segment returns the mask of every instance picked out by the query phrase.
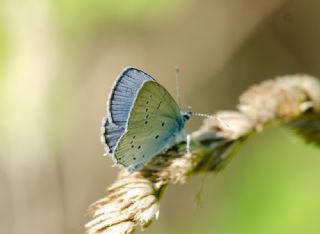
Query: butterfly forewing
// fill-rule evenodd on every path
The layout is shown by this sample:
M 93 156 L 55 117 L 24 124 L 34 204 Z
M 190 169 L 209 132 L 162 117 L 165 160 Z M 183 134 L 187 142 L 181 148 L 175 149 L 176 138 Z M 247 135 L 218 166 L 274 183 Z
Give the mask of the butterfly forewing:
M 178 106 L 170 95 L 161 85 L 154 81 L 146 81 L 138 92 L 137 96 L 130 113 L 126 131 L 118 143 L 113 156 L 116 163 L 126 167 L 131 167 L 135 165 L 141 164 L 167 147 L 174 142 L 175 137 L 179 134 L 184 125 L 184 123 Z

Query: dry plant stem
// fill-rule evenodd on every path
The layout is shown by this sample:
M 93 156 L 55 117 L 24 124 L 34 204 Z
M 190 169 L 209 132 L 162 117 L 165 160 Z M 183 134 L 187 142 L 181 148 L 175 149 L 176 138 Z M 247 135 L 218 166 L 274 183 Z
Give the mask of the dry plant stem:
M 220 171 L 229 161 L 235 148 L 240 145 L 249 136 L 256 131 L 262 131 L 265 126 L 274 123 L 284 123 L 293 128 L 309 142 L 320 143 L 320 82 L 311 76 L 303 75 L 294 75 L 276 78 L 252 87 L 240 96 L 238 111 L 222 111 L 217 113 L 215 118 L 209 118 L 205 120 L 202 127 L 197 131 L 192 133 L 191 154 L 186 154 L 185 142 L 181 142 L 173 147 L 167 152 L 152 159 L 141 171 L 130 174 L 123 170 L 119 174 L 118 178 L 107 190 L 107 196 L 91 205 L 92 220 L 86 224 L 87 233 L 92 234 L 102 233 L 107 234 L 126 234 L 133 233 L 136 226 L 147 227 L 153 219 L 159 216 L 159 202 L 165 188 L 169 184 L 182 184 L 186 182 L 187 178 L 199 172 Z

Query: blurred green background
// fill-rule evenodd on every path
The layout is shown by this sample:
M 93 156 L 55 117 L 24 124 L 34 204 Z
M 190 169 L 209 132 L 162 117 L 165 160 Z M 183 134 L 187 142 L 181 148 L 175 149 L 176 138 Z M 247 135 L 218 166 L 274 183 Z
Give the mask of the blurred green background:
M 250 85 L 279 75 L 305 73 L 320 77 L 320 2 L 316 0 L 255 0 L 211 0 L 159 0 L 155 1 L 139 0 L 77 0 L 27 0 L 3 0 L 0 5 L 0 205 L 0 233 L 27 234 L 84 233 L 83 224 L 90 219 L 84 215 L 89 204 L 105 195 L 104 189 L 113 182 L 118 170 L 112 167 L 111 159 L 102 157 L 103 151 L 99 138 L 101 120 L 105 113 L 106 97 L 116 76 L 127 66 L 135 66 L 152 75 L 174 95 L 175 91 L 175 75 L 174 68 L 177 64 L 181 70 L 183 107 L 192 106 L 194 111 L 208 113 L 223 109 L 234 109 L 239 95 Z M 252 137 L 242 146 L 234 159 L 224 171 L 217 175 L 199 175 L 182 186 L 170 186 L 161 203 L 160 219 L 154 222 L 145 233 L 260 234 L 306 233 L 311 234 L 320 233 L 320 150 L 315 146 L 306 144 L 288 129 L 273 127 Z M 197 128 L 202 122 L 195 117 L 188 125 L 189 132 Z M 200 202 L 195 201 L 203 183 Z

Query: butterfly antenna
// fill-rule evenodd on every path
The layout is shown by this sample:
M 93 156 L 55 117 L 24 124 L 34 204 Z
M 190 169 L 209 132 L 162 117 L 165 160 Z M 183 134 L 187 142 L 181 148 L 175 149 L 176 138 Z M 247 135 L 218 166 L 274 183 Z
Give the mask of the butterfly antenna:
M 192 112 L 192 115 L 195 116 L 203 117 L 208 118 L 213 118 L 217 119 L 220 123 L 222 123 L 229 128 L 231 127 L 222 119 L 214 115 L 203 114 L 203 113 Z
M 180 70 L 176 65 L 175 69 L 176 75 L 176 90 L 177 100 L 180 107 L 181 107 L 181 102 L 180 87 Z

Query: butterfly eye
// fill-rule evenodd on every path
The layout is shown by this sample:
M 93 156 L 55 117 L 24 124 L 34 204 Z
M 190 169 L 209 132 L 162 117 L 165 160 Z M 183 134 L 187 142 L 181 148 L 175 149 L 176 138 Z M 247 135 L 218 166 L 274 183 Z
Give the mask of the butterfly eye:
M 158 139 L 159 137 L 159 135 L 157 135 L 156 134 L 155 139 Z
M 142 147 L 139 145 L 138 148 L 139 149 Z
M 145 124 L 148 124 L 148 121 L 145 121 Z
M 164 127 L 165 123 L 163 121 L 161 125 L 163 126 L 161 127 Z

